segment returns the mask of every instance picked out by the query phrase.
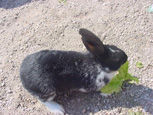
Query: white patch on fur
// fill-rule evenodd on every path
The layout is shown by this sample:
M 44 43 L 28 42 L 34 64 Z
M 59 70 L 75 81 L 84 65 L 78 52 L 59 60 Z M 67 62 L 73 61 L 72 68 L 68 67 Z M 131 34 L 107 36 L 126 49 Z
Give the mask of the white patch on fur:
M 110 71 L 110 69 L 108 68 L 106 68 L 106 71 Z
M 50 111 L 56 115 L 64 115 L 65 111 L 63 107 L 59 104 L 53 101 L 47 101 L 42 103 L 46 106 L 47 106 L 47 107 Z
M 100 65 L 97 65 L 98 73 L 102 71 L 101 70 Z
M 84 88 L 80 88 L 79 91 L 83 92 L 87 92 Z
M 97 90 L 98 91 L 103 87 L 105 86 L 105 82 L 103 81 L 105 73 L 103 72 L 102 72 L 97 76 L 96 80 Z
M 54 94 L 54 95 L 48 98 L 47 101 L 51 101 L 55 98 L 56 94 Z
M 109 73 L 107 73 L 103 71 L 101 71 L 99 75 L 98 75 L 96 79 L 97 91 L 98 91 L 105 86 L 104 77 L 106 77 L 110 80 L 114 77 L 114 73 L 113 72 Z
M 116 72 L 114 71 L 115 72 L 107 73 L 107 75 L 110 80 L 111 81 L 113 77 L 114 77 Z
M 116 51 L 112 49 L 110 47 L 109 50 L 114 53 Z
M 115 53 L 116 52 L 121 52 L 118 50 L 114 50 L 110 48 L 109 48 L 111 52 Z

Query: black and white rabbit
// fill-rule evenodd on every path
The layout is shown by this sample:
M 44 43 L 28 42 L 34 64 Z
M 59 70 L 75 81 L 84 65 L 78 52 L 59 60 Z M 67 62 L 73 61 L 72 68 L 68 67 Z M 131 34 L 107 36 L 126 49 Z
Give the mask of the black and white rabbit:
M 83 43 L 89 52 L 84 52 L 67 51 L 45 50 L 32 54 L 26 57 L 22 63 L 20 69 L 20 75 L 21 81 L 25 89 L 31 93 L 35 97 L 40 100 L 43 104 L 47 106 L 53 113 L 57 114 L 64 115 L 65 112 L 63 107 L 57 103 L 53 101 L 56 95 L 62 92 L 76 91 L 87 92 L 98 91 L 102 88 L 114 77 L 113 73 L 119 69 L 119 67 L 127 61 L 127 56 L 125 52 L 115 46 L 111 45 L 104 45 L 98 37 L 91 32 L 85 29 L 80 29 L 79 32 L 81 34 Z

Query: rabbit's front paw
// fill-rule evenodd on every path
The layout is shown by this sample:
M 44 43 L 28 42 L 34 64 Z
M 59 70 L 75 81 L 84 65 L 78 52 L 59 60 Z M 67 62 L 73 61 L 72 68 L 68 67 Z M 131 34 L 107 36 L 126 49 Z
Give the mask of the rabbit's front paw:
M 45 104 L 49 109 L 49 110 L 55 114 L 56 115 L 64 115 L 65 114 L 65 110 L 64 109 L 61 105 L 53 101 L 46 101 L 48 102 L 44 102 L 44 106 Z
M 64 115 L 66 113 L 64 111 L 60 110 L 53 110 L 55 111 L 51 111 L 56 115 Z

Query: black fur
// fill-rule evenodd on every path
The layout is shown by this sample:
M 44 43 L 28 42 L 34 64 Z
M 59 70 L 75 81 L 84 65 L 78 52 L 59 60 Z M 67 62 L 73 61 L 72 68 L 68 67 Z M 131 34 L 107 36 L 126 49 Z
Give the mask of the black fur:
M 21 80 L 25 88 L 29 91 L 34 95 L 39 95 L 40 99 L 42 97 L 43 99 L 43 95 L 47 95 L 56 90 L 57 94 L 59 92 L 64 92 L 81 88 L 84 88 L 89 91 L 93 91 L 97 89 L 96 88 L 94 84 L 94 76 L 92 80 L 89 78 L 98 74 L 98 70 L 95 66 L 97 65 L 95 61 L 93 60 L 93 56 L 89 53 L 85 55 L 81 53 L 69 51 L 70 52 L 62 51 L 54 51 L 44 50 L 46 51 L 41 51 L 33 54 L 26 57 L 21 66 L 20 72 Z M 87 77 L 84 76 L 86 75 Z

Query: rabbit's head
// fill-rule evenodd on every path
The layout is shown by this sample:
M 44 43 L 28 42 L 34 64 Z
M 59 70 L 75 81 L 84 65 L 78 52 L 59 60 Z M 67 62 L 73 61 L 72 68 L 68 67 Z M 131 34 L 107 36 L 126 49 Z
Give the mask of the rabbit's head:
M 79 31 L 79 32 L 82 36 L 82 40 L 84 44 L 87 49 L 101 65 L 105 68 L 106 68 L 107 71 L 115 71 L 119 69 L 121 65 L 125 63 L 126 62 L 128 57 L 127 56 L 124 51 L 120 49 L 113 45 L 104 45 L 98 37 L 91 32 L 85 29 L 81 28 Z

